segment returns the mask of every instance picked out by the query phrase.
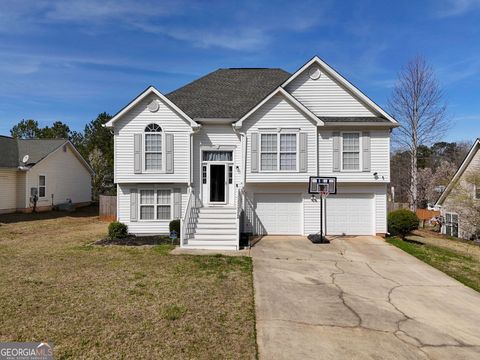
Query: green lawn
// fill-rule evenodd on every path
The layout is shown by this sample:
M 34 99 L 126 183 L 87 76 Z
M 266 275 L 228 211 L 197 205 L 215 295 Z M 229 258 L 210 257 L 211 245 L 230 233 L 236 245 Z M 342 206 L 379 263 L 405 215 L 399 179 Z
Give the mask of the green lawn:
M 256 359 L 255 323 L 251 258 L 245 257 L 170 255 L 171 245 L 129 247 L 121 246 L 91 246 L 92 242 L 106 235 L 107 224 L 99 221 L 94 213 L 83 212 L 62 216 L 50 216 L 46 214 L 0 216 L 0 341 L 50 341 L 54 343 L 55 359 L 79 358 L 198 359 Z
M 475 290 L 480 292 L 480 263 L 476 257 L 450 249 L 429 244 L 424 244 L 417 242 L 404 241 L 395 237 L 387 238 L 387 242 L 397 247 L 436 268 Z

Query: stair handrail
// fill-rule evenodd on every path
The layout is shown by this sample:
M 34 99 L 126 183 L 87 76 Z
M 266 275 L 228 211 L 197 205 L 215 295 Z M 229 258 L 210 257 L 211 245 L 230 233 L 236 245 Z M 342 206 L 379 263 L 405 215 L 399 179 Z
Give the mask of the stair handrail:
M 181 227 L 180 242 L 181 246 L 184 246 L 186 241 L 187 241 L 193 237 L 196 221 L 196 216 L 198 215 L 198 211 L 196 197 L 193 187 L 188 189 L 188 199 L 185 211 L 184 216 L 181 220 Z

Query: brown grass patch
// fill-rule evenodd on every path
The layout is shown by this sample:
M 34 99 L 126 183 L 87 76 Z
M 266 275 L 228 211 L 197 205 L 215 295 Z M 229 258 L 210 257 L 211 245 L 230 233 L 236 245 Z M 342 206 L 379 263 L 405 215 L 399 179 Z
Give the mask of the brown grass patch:
M 243 257 L 205 256 L 170 256 L 171 245 L 160 245 L 153 247 L 102 247 L 87 245 L 105 235 L 108 226 L 87 210 L 65 216 L 36 215 L 35 221 L 30 221 L 29 215 L 0 216 L 0 320 L 0 341 L 38 341 L 47 340 L 53 342 L 56 358 L 163 358 L 167 359 L 194 358 L 198 359 L 255 358 L 254 309 L 250 259 Z

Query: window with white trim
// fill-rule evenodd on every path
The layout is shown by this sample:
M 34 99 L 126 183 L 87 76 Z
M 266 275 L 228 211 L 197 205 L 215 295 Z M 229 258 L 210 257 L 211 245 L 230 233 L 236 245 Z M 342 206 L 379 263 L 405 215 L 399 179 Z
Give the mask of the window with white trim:
M 145 171 L 150 171 L 154 172 L 162 170 L 162 150 L 163 136 L 161 127 L 158 125 L 153 123 L 148 125 L 145 129 L 144 140 L 144 157 Z
M 360 170 L 360 133 L 356 132 L 352 132 L 350 133 L 346 132 L 342 134 L 342 170 Z
M 140 199 L 139 204 L 140 210 L 139 212 L 140 216 L 140 220 L 172 220 L 172 202 L 171 204 L 172 197 L 170 189 L 161 189 L 157 190 L 149 189 L 141 189 L 140 192 Z
M 297 171 L 297 133 L 260 133 L 260 169 L 263 171 Z
M 39 198 L 43 198 L 46 197 L 46 176 L 44 175 L 39 175 L 38 184 L 38 196 Z

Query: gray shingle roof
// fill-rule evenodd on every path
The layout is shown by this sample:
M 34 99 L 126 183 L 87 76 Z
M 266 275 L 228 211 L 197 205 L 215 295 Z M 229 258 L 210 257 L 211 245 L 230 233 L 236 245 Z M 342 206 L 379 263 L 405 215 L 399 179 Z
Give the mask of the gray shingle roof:
M 0 136 L 0 167 L 5 168 L 16 168 L 18 165 L 18 151 L 17 140 L 10 137 Z
M 25 155 L 29 155 L 29 159 L 27 164 L 35 164 L 62 145 L 66 143 L 67 140 L 63 139 L 18 139 L 18 160 L 20 164 Z
M 61 139 L 16 139 L 4 136 L 0 136 L 0 167 L 16 168 L 21 165 L 34 165 L 49 154 L 67 142 L 67 140 Z M 23 164 L 22 160 L 25 155 L 30 155 L 27 164 Z
M 246 113 L 286 80 L 291 75 L 282 69 L 272 68 L 231 68 L 229 69 L 219 69 L 184 86 L 166 95 L 166 97 L 174 103 L 193 119 L 204 118 L 228 118 L 237 119 Z
M 378 117 L 326 117 L 320 116 L 319 119 L 326 123 L 337 123 L 341 122 L 350 123 L 360 123 L 371 122 L 386 123 L 390 123 L 390 121 L 386 119 Z

